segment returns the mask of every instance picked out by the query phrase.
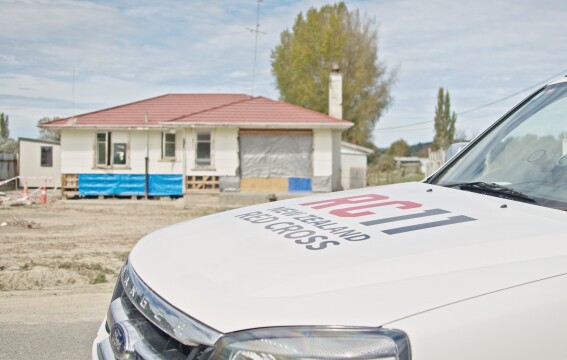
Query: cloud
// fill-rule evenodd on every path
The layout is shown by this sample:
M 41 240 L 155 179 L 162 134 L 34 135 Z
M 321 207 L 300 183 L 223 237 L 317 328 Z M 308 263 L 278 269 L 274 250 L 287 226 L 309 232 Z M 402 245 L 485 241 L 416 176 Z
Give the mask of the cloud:
M 462 3 L 446 0 L 435 0 L 424 2 L 412 0 L 372 2 L 363 1 L 349 2 L 349 6 L 363 8 L 372 16 L 376 16 L 380 29 L 380 56 L 387 64 L 400 65 L 398 80 L 393 89 L 394 104 L 379 123 L 375 134 L 379 146 L 386 146 L 403 136 L 411 143 L 420 140 L 419 134 L 406 128 L 395 131 L 380 132 L 379 128 L 422 122 L 433 118 L 436 92 L 438 87 L 443 86 L 451 92 L 453 109 L 458 112 L 474 108 L 509 95 L 538 82 L 556 73 L 566 66 L 567 43 L 564 39 L 567 26 L 564 22 L 565 11 L 560 1 L 551 1 L 542 6 L 529 1 L 479 1 Z M 483 110 L 464 115 L 458 119 L 457 125 L 477 133 L 496 120 L 526 93 L 515 98 Z M 410 114 L 404 109 L 414 109 Z
M 21 131 L 35 131 L 36 119 L 50 114 L 64 117 L 79 109 L 88 111 L 171 92 L 251 92 L 252 71 L 256 36 L 247 29 L 256 26 L 256 0 L 181 1 L 163 0 L 115 1 L 30 0 L 22 1 L 0 0 L 4 24 L 0 29 L 0 88 L 5 95 L 0 97 L 0 111 L 9 112 L 13 123 L 22 124 Z M 392 91 L 394 103 L 378 124 L 377 129 L 432 119 L 437 88 L 443 86 L 450 90 L 454 109 L 458 112 L 498 99 L 554 74 L 567 64 L 567 26 L 563 1 L 548 1 L 544 6 L 526 0 L 493 2 L 486 0 L 465 3 L 448 0 L 412 0 L 380 1 L 346 1 L 351 10 L 357 9 L 376 19 L 380 31 L 379 60 L 391 69 L 399 65 L 398 80 Z M 322 0 L 296 0 L 276 1 L 266 0 L 261 3 L 260 29 L 263 33 L 258 36 L 255 94 L 277 99 L 270 63 L 270 51 L 278 44 L 281 31 L 292 27 L 297 14 L 329 3 Z M 478 128 L 494 120 L 504 112 L 508 102 L 459 118 L 457 126 Z M 429 138 L 428 129 L 376 132 L 377 145 L 384 146 L 402 137 L 411 143 Z M 75 75 L 73 96 L 73 68 Z

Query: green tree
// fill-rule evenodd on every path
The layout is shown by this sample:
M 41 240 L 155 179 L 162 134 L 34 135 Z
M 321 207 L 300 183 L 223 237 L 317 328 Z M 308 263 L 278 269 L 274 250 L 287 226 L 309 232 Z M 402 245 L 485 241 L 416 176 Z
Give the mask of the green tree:
M 0 113 L 0 153 L 16 153 L 18 148 L 18 143 L 9 137 L 10 133 L 9 126 L 9 119 L 8 114 Z
M 1 113 L 0 114 L 0 139 L 4 140 L 8 140 L 10 135 L 9 128 L 9 118 L 7 114 Z
M 395 170 L 396 168 L 396 162 L 393 156 L 386 154 L 380 157 L 377 163 L 376 169 L 380 172 L 390 172 Z
M 343 1 L 334 5 L 326 5 L 318 9 L 310 8 L 305 15 L 299 13 L 292 28 L 281 33 L 280 42 L 271 52 L 272 71 L 276 79 L 276 85 L 283 101 L 328 114 L 328 92 L 329 74 L 333 63 L 339 64 L 343 77 L 343 118 L 354 122 L 354 126 L 344 133 L 344 140 L 366 146 L 371 146 L 374 126 L 391 101 L 390 88 L 393 81 L 393 74 L 387 74 L 386 68 L 378 62 L 378 33 L 374 20 L 361 19 L 358 11 L 349 11 Z
M 440 87 L 438 92 L 437 103 L 435 111 L 435 117 L 434 121 L 435 133 L 433 144 L 433 150 L 446 149 L 454 142 L 456 117 L 456 113 L 450 109 L 450 97 L 449 92 Z
M 49 140 L 60 141 L 60 132 L 56 130 L 53 130 L 48 128 L 44 128 L 40 127 L 39 130 L 39 137 L 40 139 Z M 55 120 L 59 119 L 61 117 L 42 117 L 38 122 L 37 124 L 39 125 Z
M 391 144 L 388 153 L 388 155 L 396 157 L 402 157 L 409 156 L 410 154 L 410 147 L 406 141 L 402 139 L 400 139 Z
M 0 153 L 6 153 L 10 154 L 17 153 L 18 149 L 18 142 L 12 139 L 0 139 Z

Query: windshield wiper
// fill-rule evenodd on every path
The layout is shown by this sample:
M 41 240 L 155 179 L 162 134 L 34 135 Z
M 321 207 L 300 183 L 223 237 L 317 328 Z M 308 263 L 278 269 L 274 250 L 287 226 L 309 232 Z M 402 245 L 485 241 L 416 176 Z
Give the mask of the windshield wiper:
M 459 183 L 446 186 L 449 187 L 456 187 L 462 190 L 474 192 L 505 198 L 531 203 L 535 203 L 537 201 L 535 199 L 525 194 L 505 186 L 494 183 L 478 182 L 470 182 L 466 183 Z

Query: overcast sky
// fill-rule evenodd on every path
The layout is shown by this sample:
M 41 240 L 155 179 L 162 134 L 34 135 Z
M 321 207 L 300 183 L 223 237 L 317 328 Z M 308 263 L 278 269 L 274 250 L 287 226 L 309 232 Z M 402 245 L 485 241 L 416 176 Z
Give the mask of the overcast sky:
M 254 59 L 254 35 L 247 28 L 255 28 L 257 4 L 255 0 L 149 1 L 0 0 L 0 111 L 10 116 L 11 137 L 37 137 L 36 121 L 43 116 L 69 116 L 168 93 L 251 93 L 252 72 Z M 450 91 L 453 110 L 460 113 L 511 95 L 567 71 L 567 8 L 564 0 L 539 1 L 505 0 L 456 1 L 452 0 L 360 0 L 346 2 L 348 7 L 376 20 L 379 27 L 379 61 L 389 69 L 397 69 L 397 81 L 392 89 L 393 104 L 377 124 L 374 138 L 377 145 L 383 147 L 402 137 L 411 144 L 433 139 L 433 119 L 437 90 L 441 85 Z M 270 66 L 270 51 L 278 44 L 280 32 L 291 27 L 298 12 L 330 3 L 326 1 L 264 0 L 261 4 L 260 29 L 258 44 L 255 94 L 278 99 Z M 457 126 L 469 136 L 477 134 L 530 92 L 526 91 L 507 100 L 458 117 Z

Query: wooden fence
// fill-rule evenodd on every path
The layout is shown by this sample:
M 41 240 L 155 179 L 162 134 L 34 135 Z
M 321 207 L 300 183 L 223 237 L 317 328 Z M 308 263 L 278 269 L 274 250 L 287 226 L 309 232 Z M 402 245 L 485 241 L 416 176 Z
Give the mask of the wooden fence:
M 17 154 L 0 153 L 0 180 L 10 179 L 18 175 L 17 162 Z

